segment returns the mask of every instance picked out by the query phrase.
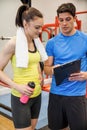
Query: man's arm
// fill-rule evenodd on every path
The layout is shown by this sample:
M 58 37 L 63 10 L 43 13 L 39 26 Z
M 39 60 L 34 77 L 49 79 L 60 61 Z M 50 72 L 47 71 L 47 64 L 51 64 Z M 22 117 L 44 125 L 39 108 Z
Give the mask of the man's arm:
M 45 61 L 44 66 L 44 73 L 47 75 L 52 75 L 53 73 L 53 65 L 52 67 L 53 63 L 53 58 L 54 57 L 50 56 L 47 58 L 49 59 Z

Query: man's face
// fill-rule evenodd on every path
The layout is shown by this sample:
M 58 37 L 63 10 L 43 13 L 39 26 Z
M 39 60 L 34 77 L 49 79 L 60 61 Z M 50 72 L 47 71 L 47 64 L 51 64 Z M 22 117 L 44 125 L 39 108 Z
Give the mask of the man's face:
M 74 34 L 75 29 L 74 24 L 74 23 L 76 19 L 76 17 L 73 17 L 70 13 L 66 12 L 64 13 L 60 13 L 58 18 L 59 22 L 60 29 L 63 34 L 67 36 L 69 36 L 73 34 Z

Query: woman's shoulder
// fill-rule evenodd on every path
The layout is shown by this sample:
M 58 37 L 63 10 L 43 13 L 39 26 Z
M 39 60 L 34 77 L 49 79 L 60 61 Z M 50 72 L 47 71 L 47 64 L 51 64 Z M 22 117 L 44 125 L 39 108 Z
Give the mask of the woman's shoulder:
M 9 41 L 6 43 L 4 48 L 7 50 L 8 50 L 9 53 L 14 53 L 15 51 L 16 40 L 16 36 L 12 36 L 14 37 L 11 37 Z
M 16 36 L 14 36 L 12 37 L 11 38 L 9 41 L 9 44 L 15 45 L 16 43 Z

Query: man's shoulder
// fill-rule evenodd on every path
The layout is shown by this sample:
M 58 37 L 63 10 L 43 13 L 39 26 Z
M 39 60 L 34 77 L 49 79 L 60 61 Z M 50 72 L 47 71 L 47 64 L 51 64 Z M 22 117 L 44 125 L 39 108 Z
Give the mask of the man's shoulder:
M 87 38 L 87 33 L 77 30 L 78 35 L 83 36 L 81 37 Z
M 49 40 L 51 41 L 55 41 L 56 43 L 56 40 L 60 39 L 61 35 L 61 33 L 58 33 L 58 34 L 54 36 L 54 37 Z

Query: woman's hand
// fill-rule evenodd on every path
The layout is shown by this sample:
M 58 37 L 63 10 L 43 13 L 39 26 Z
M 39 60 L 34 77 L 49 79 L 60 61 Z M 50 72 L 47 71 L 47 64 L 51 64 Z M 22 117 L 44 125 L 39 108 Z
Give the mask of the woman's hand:
M 70 81 L 76 81 L 74 80 L 81 81 L 87 80 L 87 72 L 82 72 L 78 73 L 72 73 L 69 78 Z
M 17 85 L 15 89 L 21 93 L 25 95 L 31 96 L 33 93 L 34 89 L 30 87 L 27 85 Z

